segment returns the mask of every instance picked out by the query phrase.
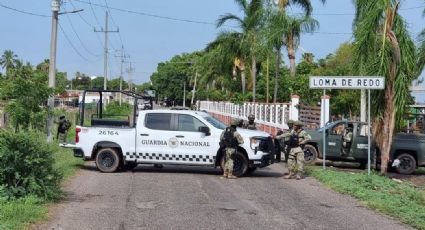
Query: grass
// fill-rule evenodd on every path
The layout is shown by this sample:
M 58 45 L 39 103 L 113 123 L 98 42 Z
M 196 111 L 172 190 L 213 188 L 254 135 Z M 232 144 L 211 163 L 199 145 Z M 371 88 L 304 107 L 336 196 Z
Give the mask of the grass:
M 356 198 L 365 205 L 373 209 L 394 217 L 407 224 L 419 229 L 425 230 L 425 191 L 417 189 L 407 183 L 399 183 L 387 178 L 374 173 L 370 176 L 365 173 L 358 173 L 342 172 L 330 170 L 324 170 L 317 167 L 309 167 L 306 172 L 320 181 L 330 188 L 341 193 L 350 195 Z
M 48 207 L 47 209 L 48 202 L 35 197 L 26 197 L 21 199 L 11 200 L 5 200 L 0 198 L 0 229 L 23 229 L 29 224 L 44 220 L 47 218 Z M 83 161 L 81 159 L 73 157 L 72 150 L 60 148 L 56 142 L 55 145 L 55 165 L 63 174 L 63 179 L 64 181 L 73 175 L 83 165 Z

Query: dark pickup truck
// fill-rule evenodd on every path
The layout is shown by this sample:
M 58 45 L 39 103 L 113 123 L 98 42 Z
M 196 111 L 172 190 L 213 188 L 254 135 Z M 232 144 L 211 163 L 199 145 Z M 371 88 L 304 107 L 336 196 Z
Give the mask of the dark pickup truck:
M 362 122 L 340 121 L 328 123 L 325 127 L 326 159 L 337 161 L 359 162 L 362 167 L 366 167 L 368 156 L 368 135 L 367 137 L 368 128 L 367 123 Z M 414 134 L 398 133 L 394 137 L 390 153 L 390 163 L 395 163 L 395 169 L 398 173 L 405 174 L 410 174 L 414 172 L 418 166 L 425 166 L 425 134 Z M 308 132 L 312 138 L 310 142 L 304 147 L 306 162 L 311 162 L 318 158 L 323 158 L 322 149 L 323 151 L 323 127 L 317 130 Z M 373 163 L 375 158 L 378 164 L 380 160 L 380 153 L 378 148 L 374 145 L 372 140 L 371 151 L 371 160 Z M 346 131 L 351 132 L 351 138 L 347 138 Z

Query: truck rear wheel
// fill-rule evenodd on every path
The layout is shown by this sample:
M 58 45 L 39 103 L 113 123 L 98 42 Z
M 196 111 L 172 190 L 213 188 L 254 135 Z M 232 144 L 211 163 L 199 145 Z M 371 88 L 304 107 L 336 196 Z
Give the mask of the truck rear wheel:
M 304 160 L 306 165 L 310 165 L 314 164 L 317 159 L 318 155 L 316 148 L 314 146 L 307 144 L 304 147 L 303 152 L 304 150 Z
M 119 168 L 120 162 L 120 157 L 118 153 L 115 149 L 111 148 L 103 148 L 97 153 L 96 158 L 96 164 L 98 169 L 102 172 L 108 173 L 115 172 Z
M 400 163 L 398 167 L 396 167 L 396 171 L 401 174 L 409 174 L 413 173 L 416 169 L 416 161 L 414 157 L 411 154 L 405 153 L 398 155 L 396 159 L 397 159 L 401 162 Z

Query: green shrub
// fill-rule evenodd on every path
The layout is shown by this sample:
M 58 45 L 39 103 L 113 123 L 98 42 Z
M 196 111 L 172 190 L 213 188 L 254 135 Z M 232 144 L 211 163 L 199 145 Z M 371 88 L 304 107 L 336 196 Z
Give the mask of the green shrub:
M 118 101 L 114 101 L 106 105 L 105 111 L 105 115 L 130 115 L 133 111 L 133 107 L 129 103 L 123 102 L 122 102 L 121 106 L 120 106 Z
M 8 198 L 19 198 L 29 195 L 33 195 L 48 200 L 57 198 L 60 194 L 60 183 L 62 176 L 60 172 L 53 167 L 54 161 L 53 150 L 39 133 L 27 132 L 14 133 L 9 131 L 0 131 L 0 193 Z

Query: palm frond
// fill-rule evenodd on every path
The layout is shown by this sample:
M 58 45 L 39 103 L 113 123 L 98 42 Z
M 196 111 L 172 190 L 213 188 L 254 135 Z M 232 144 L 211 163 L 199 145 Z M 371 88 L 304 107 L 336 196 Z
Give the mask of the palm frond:
M 236 15 L 228 13 L 229 14 L 221 15 L 217 21 L 216 26 L 218 28 L 224 25 L 224 23 L 230 20 L 236 21 L 237 22 L 241 25 L 245 24 L 244 23 L 244 22 L 241 18 Z

